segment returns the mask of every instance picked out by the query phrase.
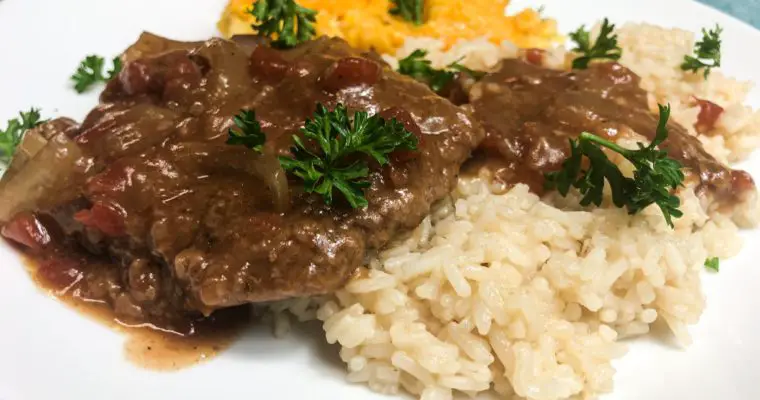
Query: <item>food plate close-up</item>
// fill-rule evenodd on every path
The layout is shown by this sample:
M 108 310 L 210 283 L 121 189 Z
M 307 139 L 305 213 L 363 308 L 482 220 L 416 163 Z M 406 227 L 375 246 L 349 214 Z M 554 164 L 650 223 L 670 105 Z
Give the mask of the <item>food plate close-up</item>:
M 760 174 L 760 56 L 760 31 L 750 25 L 760 6 L 729 5 L 722 12 L 692 0 L 353 0 L 41 0 L 0 0 L 0 180 L 0 301 L 5 305 L 0 332 L 0 400 L 273 398 L 278 399 L 513 399 L 517 400 L 760 399 L 760 341 L 759 198 L 755 180 Z

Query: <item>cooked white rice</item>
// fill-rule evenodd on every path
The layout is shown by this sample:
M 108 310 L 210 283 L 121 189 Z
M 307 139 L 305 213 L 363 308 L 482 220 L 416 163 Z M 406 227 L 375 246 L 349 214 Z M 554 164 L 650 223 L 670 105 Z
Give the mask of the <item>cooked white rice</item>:
M 680 192 L 684 214 L 670 230 L 656 206 L 634 216 L 614 207 L 579 209 L 577 196 L 537 198 L 524 184 L 507 189 L 491 185 L 486 172 L 480 177 L 460 179 L 456 190 L 409 236 L 377 255 L 341 290 L 328 298 L 293 300 L 273 305 L 279 333 L 287 327 L 286 309 L 302 320 L 317 318 L 323 322 L 327 342 L 341 344 L 340 356 L 347 365 L 349 382 L 366 383 L 372 390 L 391 394 L 405 390 L 424 400 L 449 400 L 458 392 L 472 395 L 493 390 L 503 398 L 539 400 L 590 398 L 612 390 L 614 370 L 609 362 L 627 351 L 619 339 L 648 333 L 653 322 L 664 321 L 680 343 L 689 344 L 688 326 L 697 322 L 705 306 L 699 280 L 707 257 L 727 258 L 736 255 L 742 244 L 730 216 L 708 213 L 690 188 Z M 760 133 L 757 114 L 742 105 L 749 86 L 713 73 L 707 83 L 679 71 L 677 65 L 694 41 L 692 34 L 645 25 L 627 25 L 618 30 L 625 55 L 622 61 L 643 77 L 642 85 L 659 101 L 672 103 L 676 119 L 690 127 L 697 118 L 689 97 L 707 98 L 727 108 L 718 125 L 719 137 L 706 140 L 710 151 L 724 159 L 740 159 L 756 146 Z M 458 44 L 445 53 L 434 39 L 410 39 L 396 56 L 404 56 L 416 48 L 427 48 L 436 65 L 444 65 L 464 57 L 464 64 L 479 69 L 493 67 L 501 57 L 518 57 L 518 50 L 507 44 L 497 47 L 484 40 Z M 550 66 L 563 69 L 568 63 L 563 49 L 556 49 L 547 59 Z M 630 138 L 629 146 L 641 138 Z
M 670 103 L 676 120 L 696 135 L 694 128 L 700 108 L 695 104 L 694 98 L 707 99 L 725 108 L 725 112 L 716 123 L 716 130 L 711 136 L 698 135 L 706 147 L 718 160 L 735 162 L 744 159 L 760 145 L 760 113 L 743 104 L 752 87 L 751 82 L 743 82 L 724 76 L 719 70 L 712 72 L 706 81 L 702 75 L 684 71 L 680 68 L 684 54 L 692 54 L 696 37 L 692 32 L 676 29 L 669 29 L 647 24 L 627 24 L 618 30 L 619 42 L 623 50 L 621 62 L 642 77 L 642 87 L 653 95 L 650 102 L 654 110 L 658 102 L 662 104 Z

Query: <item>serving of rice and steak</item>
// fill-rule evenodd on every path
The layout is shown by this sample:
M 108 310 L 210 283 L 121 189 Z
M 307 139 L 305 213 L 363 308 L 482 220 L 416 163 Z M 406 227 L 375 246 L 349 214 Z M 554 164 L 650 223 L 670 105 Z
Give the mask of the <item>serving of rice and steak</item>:
M 455 41 L 434 37 L 410 36 L 391 54 L 379 55 L 351 47 L 339 39 L 318 38 L 286 50 L 254 37 L 234 37 L 232 41 L 177 42 L 146 34 L 123 55 L 97 107 L 80 126 L 62 118 L 41 124 L 26 135 L 3 180 L 4 188 L 20 188 L 29 177 L 61 194 L 52 203 L 33 190 L 23 200 L 3 201 L 4 236 L 20 245 L 36 259 L 35 279 L 61 296 L 105 303 L 118 321 L 141 322 L 187 334 L 232 305 L 256 303 L 273 314 L 276 335 L 285 334 L 292 321 L 321 320 L 327 342 L 339 345 L 350 382 L 367 384 L 374 391 L 391 394 L 405 391 L 427 400 L 492 392 L 503 398 L 548 399 L 592 398 L 612 390 L 613 360 L 626 354 L 625 338 L 648 334 L 653 324 L 664 323 L 682 345 L 689 345 L 688 326 L 697 323 L 705 305 L 699 275 L 740 251 L 739 229 L 758 224 L 757 194 L 751 176 L 725 166 L 750 155 L 760 137 L 758 114 L 743 104 L 750 87 L 704 65 L 697 71 L 684 69 L 684 59 L 701 47 L 693 33 L 638 23 L 614 28 L 606 20 L 590 32 L 576 31 L 577 49 L 521 49 L 510 42 L 479 38 Z M 641 195 L 645 169 L 654 183 L 662 160 L 684 167 L 672 183 L 678 200 L 666 191 Z M 616 46 L 598 60 L 579 68 L 584 32 L 590 45 L 615 38 Z M 46 148 L 65 149 L 75 160 L 58 151 L 56 161 L 68 169 L 42 174 L 29 170 Z M 569 171 L 575 154 L 569 143 L 586 152 L 569 191 L 563 190 L 560 171 Z M 374 151 L 357 150 L 341 165 L 337 160 L 361 140 Z M 644 196 L 644 207 L 618 197 L 620 191 Z M 603 165 L 602 189 L 590 171 Z M 333 128 L 344 139 L 325 145 Z M 705 31 L 702 44 L 720 31 Z M 585 172 L 589 186 L 574 180 Z M 590 148 L 589 136 L 605 144 Z M 402 75 L 410 74 L 435 91 Z M 647 146 L 653 139 L 664 151 Z
M 323 321 L 327 341 L 341 344 L 341 359 L 347 364 L 349 381 L 367 383 L 371 389 L 388 394 L 404 390 L 426 399 L 450 399 L 455 391 L 471 394 L 492 390 L 508 398 L 545 399 L 592 398 L 612 390 L 614 370 L 609 362 L 624 355 L 627 347 L 620 339 L 647 334 L 658 320 L 665 322 L 681 345 L 690 344 L 687 326 L 697 323 L 706 303 L 699 283 L 706 259 L 736 256 L 743 244 L 737 227 L 755 227 L 758 219 L 755 192 L 729 211 L 707 201 L 703 187 L 693 182 L 678 191 L 684 216 L 675 221 L 675 229 L 670 229 L 655 206 L 635 216 L 613 206 L 591 209 L 580 207 L 577 195 L 564 198 L 552 192 L 539 197 L 526 184 L 507 185 L 493 181 L 493 172 L 485 170 L 474 176 L 463 176 L 454 192 L 408 237 L 378 254 L 333 299 L 299 300 L 275 306 L 275 311 L 289 310 L 301 320 L 316 318 Z M 726 78 L 716 70 L 706 79 L 680 69 L 684 54 L 689 54 L 696 39 L 691 32 L 642 24 L 627 24 L 616 30 L 622 50 L 621 62 L 641 77 L 640 87 L 648 90 L 653 114 L 657 103 L 671 103 L 673 118 L 703 143 L 706 150 L 718 160 L 742 160 L 756 147 L 760 132 L 760 115 L 742 104 L 751 85 Z M 494 70 L 501 61 L 527 56 L 508 41 L 498 46 L 484 40 L 461 42 L 447 50 L 439 40 L 412 38 L 388 61 L 392 63 L 423 47 L 435 67 L 442 68 L 457 60 L 473 70 Z M 700 110 L 698 99 L 710 99 L 726 110 L 706 133 L 696 131 Z M 542 65 L 557 70 L 569 69 L 572 56 L 561 47 L 542 54 Z M 647 140 L 635 134 L 620 141 L 630 149 Z M 622 169 L 629 168 L 624 161 L 616 160 Z

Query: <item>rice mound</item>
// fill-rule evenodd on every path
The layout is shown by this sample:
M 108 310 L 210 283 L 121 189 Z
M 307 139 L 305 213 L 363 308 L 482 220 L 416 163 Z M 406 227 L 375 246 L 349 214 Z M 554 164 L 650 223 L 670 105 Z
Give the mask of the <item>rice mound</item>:
M 458 392 L 473 396 L 491 390 L 501 397 L 535 400 L 588 399 L 612 390 L 614 371 L 611 361 L 624 355 L 627 347 L 619 339 L 647 334 L 654 322 L 663 321 L 681 344 L 689 344 L 688 326 L 697 323 L 705 305 L 700 279 L 706 257 L 730 258 L 739 252 L 742 243 L 732 216 L 708 211 L 691 186 L 679 191 L 684 217 L 675 220 L 675 230 L 667 226 L 658 207 L 653 206 L 634 216 L 612 206 L 582 209 L 576 192 L 564 198 L 552 193 L 541 199 L 521 184 L 507 188 L 492 183 L 486 170 L 477 177 L 461 178 L 450 197 L 440 202 L 418 228 L 369 260 L 341 291 L 325 298 L 290 300 L 273 305 L 277 334 L 287 331 L 287 311 L 302 320 L 322 320 L 327 342 L 341 345 L 340 357 L 347 365 L 349 382 L 367 384 L 372 390 L 390 394 L 406 391 L 424 400 L 449 400 Z M 706 82 L 674 69 L 694 42 L 692 33 L 630 23 L 618 31 L 624 51 L 623 63 L 642 76 L 642 84 L 659 102 L 671 102 L 676 120 L 689 127 L 697 120 L 691 96 L 708 99 L 727 108 L 712 136 L 700 138 L 717 158 L 732 160 L 743 158 L 759 143 L 758 114 L 742 105 L 750 86 L 713 72 Z M 445 52 L 443 44 L 433 39 L 410 38 L 395 56 L 402 57 L 419 47 L 429 49 L 434 65 L 444 65 L 460 59 L 468 68 L 491 69 L 500 58 L 520 56 L 520 50 L 508 43 L 497 46 L 484 39 L 457 43 Z M 547 54 L 544 63 L 553 68 L 567 68 L 569 57 L 560 47 Z M 619 157 L 612 157 L 626 174 L 632 171 Z M 640 137 L 620 144 L 633 147 Z M 758 222 L 755 213 L 746 224 Z
M 697 322 L 704 306 L 699 277 L 707 256 L 732 257 L 742 247 L 736 226 L 725 216 L 708 217 L 691 190 L 681 192 L 685 216 L 676 221 L 676 230 L 670 230 L 656 207 L 632 218 L 621 209 L 601 208 L 585 211 L 551 205 L 552 199 L 542 200 L 520 184 L 500 195 L 484 178 L 460 179 L 457 189 L 409 237 L 380 254 L 332 299 L 324 300 L 314 315 L 323 322 L 327 341 L 341 344 L 340 356 L 348 367 L 348 381 L 365 383 L 380 393 L 397 393 L 402 388 L 427 400 L 451 399 L 455 390 L 472 395 L 493 389 L 500 395 L 539 400 L 592 397 L 611 390 L 614 371 L 609 361 L 625 354 L 625 346 L 617 342 L 619 338 L 644 334 L 659 317 L 664 320 L 682 343 L 690 341 L 686 327 Z M 302 299 L 285 306 L 300 316 L 306 307 Z M 577 197 L 555 203 L 577 204 Z

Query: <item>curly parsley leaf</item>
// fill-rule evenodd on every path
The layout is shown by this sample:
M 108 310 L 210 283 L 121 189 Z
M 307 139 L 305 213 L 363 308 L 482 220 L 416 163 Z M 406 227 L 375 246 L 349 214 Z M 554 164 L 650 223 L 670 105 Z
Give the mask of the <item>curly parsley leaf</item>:
M 669 157 L 666 151 L 656 148 L 668 138 L 667 122 L 670 115 L 670 107 L 659 105 L 659 121 L 654 140 L 647 147 L 640 143 L 637 149 L 626 149 L 614 143 L 584 131 L 577 140 L 570 140 L 571 154 L 562 164 L 562 170 L 545 174 L 545 182 L 547 189 L 555 189 L 564 197 L 573 186 L 583 195 L 581 205 L 593 204 L 598 206 L 602 203 L 605 180 L 610 186 L 613 204 L 618 207 L 626 207 L 630 214 L 634 214 L 654 203 L 661 209 L 666 222 L 673 228 L 673 218 L 681 218 L 680 199 L 671 192 L 683 184 L 684 176 L 680 162 Z M 601 148 L 606 148 L 620 154 L 633 164 L 635 169 L 633 178 L 625 177 L 618 167 L 607 157 Z M 583 159 L 584 155 L 588 160 L 588 166 L 584 168 Z
M 233 117 L 233 121 L 238 129 L 228 128 L 228 136 L 226 144 L 235 145 L 241 145 L 258 152 L 261 153 L 266 140 L 266 136 L 262 130 L 260 124 L 256 118 L 255 111 L 245 110 L 241 110 L 238 114 Z
M 718 68 L 721 64 L 721 40 L 720 35 L 723 29 L 717 24 L 714 30 L 710 30 L 702 29 L 703 38 L 695 44 L 694 56 L 686 55 L 680 69 L 686 71 L 690 71 L 696 73 L 701 69 L 703 69 L 704 78 L 707 79 L 710 73 L 712 68 Z
M 417 80 L 427 84 L 434 91 L 439 93 L 454 80 L 457 72 L 466 73 L 476 79 L 480 79 L 486 73 L 472 70 L 462 65 L 457 61 L 449 65 L 444 69 L 436 69 L 432 67 L 431 61 L 426 60 L 427 50 L 417 49 L 408 56 L 399 61 L 398 73 L 410 76 Z
M 394 119 L 386 120 L 377 115 L 369 116 L 366 112 L 356 111 L 351 121 L 345 105 L 339 104 L 331 111 L 319 103 L 313 118 L 307 120 L 301 131 L 303 138 L 293 135 L 295 144 L 291 149 L 292 157 L 279 157 L 280 163 L 285 170 L 304 181 L 306 192 L 320 194 L 328 205 L 333 203 L 333 194 L 335 190 L 339 191 L 353 208 L 366 207 L 368 203 L 362 191 L 371 184 L 368 180 L 369 168 L 367 161 L 357 155 L 369 156 L 381 165 L 388 164 L 388 154 L 397 150 L 416 150 L 418 142 L 416 136 L 404 128 L 403 124 Z
M 79 93 L 83 93 L 92 86 L 100 82 L 105 82 L 116 76 L 120 71 L 122 67 L 122 63 L 120 57 L 115 57 L 112 61 L 112 67 L 108 71 L 104 72 L 105 66 L 105 58 L 95 55 L 90 55 L 81 61 L 76 71 L 70 78 L 74 83 L 75 90 Z
M 316 19 L 317 11 L 300 6 L 293 0 L 257 0 L 246 12 L 255 17 L 257 22 L 252 25 L 253 29 L 257 31 L 259 35 L 272 38 L 272 46 L 279 48 L 291 48 L 312 38 L 316 33 L 314 26 Z
M 25 112 L 19 112 L 19 117 L 8 121 L 7 125 L 5 130 L 0 130 L 0 164 L 9 165 L 17 147 L 21 142 L 25 133 L 29 130 L 39 125 L 45 121 L 41 119 L 40 110 L 35 108 L 30 108 L 30 110 Z
M 705 260 L 704 265 L 708 270 L 711 270 L 715 272 L 719 272 L 720 268 L 720 259 L 717 257 L 710 257 Z
M 423 0 L 391 0 L 394 6 L 390 11 L 390 14 L 398 16 L 417 25 L 422 25 L 424 21 L 424 4 Z
M 613 33 L 615 25 L 610 23 L 606 17 L 602 24 L 599 35 L 591 45 L 590 32 L 585 30 L 585 26 L 581 26 L 578 30 L 570 34 L 570 38 L 576 43 L 576 48 L 571 50 L 581 55 L 572 62 L 572 69 L 586 69 L 592 60 L 607 60 L 616 61 L 620 59 L 622 51 L 617 42 L 617 35 Z
M 434 69 L 430 61 L 425 58 L 427 51 L 421 49 L 417 49 L 409 55 L 399 61 L 398 72 L 402 74 L 407 75 L 419 81 L 427 83 L 433 90 L 437 92 L 447 85 L 454 77 L 454 73 L 449 71 Z

